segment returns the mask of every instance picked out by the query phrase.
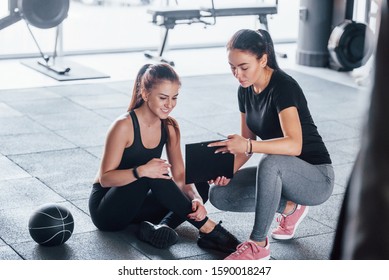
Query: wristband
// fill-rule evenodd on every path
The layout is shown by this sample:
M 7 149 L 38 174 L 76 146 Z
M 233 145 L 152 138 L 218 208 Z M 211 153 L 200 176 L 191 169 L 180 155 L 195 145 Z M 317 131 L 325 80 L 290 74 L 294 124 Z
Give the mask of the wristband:
M 132 170 L 133 174 L 136 179 L 140 179 L 140 177 L 137 171 L 137 166 L 135 166 Z

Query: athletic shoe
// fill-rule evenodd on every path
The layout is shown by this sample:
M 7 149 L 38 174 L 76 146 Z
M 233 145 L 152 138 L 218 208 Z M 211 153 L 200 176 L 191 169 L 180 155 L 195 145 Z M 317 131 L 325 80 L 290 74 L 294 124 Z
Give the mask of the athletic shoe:
M 282 214 L 277 217 L 277 222 L 279 222 L 279 226 L 274 230 L 273 231 L 271 235 L 275 239 L 283 240 L 287 240 L 293 238 L 297 228 L 302 221 L 304 219 L 308 212 L 308 206 L 298 205 L 293 213 L 288 215 Z
M 147 221 L 141 222 L 140 228 L 138 234 L 139 239 L 152 245 L 157 248 L 164 249 L 178 242 L 178 235 L 175 230 L 164 224 L 160 225 L 155 225 Z
M 234 235 L 221 226 L 221 222 L 219 222 L 211 232 L 206 234 L 200 232 L 197 243 L 200 248 L 207 249 L 212 249 L 224 252 L 225 253 L 231 253 L 235 251 L 240 242 L 238 240 Z
M 264 247 L 258 245 L 253 241 L 250 240 L 243 243 L 238 246 L 236 252 L 233 253 L 224 259 L 227 260 L 268 260 L 270 257 L 270 252 L 268 238 L 266 238 L 266 246 Z

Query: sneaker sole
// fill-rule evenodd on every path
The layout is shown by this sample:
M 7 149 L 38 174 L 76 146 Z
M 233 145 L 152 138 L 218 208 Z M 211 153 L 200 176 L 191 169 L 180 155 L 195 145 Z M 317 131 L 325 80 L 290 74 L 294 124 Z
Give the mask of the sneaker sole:
M 259 259 L 260 260 L 270 260 L 270 256 L 270 255 L 263 258 Z
M 266 256 L 262 258 L 258 259 L 255 260 L 270 260 L 270 255 Z M 239 259 L 235 259 L 233 258 L 229 259 L 227 256 L 224 260 L 235 261 L 233 260 L 237 260 Z
M 154 228 L 153 225 L 147 222 L 143 222 L 140 226 L 138 237 L 139 239 L 152 245 L 157 248 L 162 249 L 168 248 L 168 247 L 177 243 L 178 239 L 178 235 L 173 229 L 166 227 L 160 227 L 157 229 Z
M 300 218 L 299 220 L 296 224 L 294 228 L 294 230 L 292 234 L 291 235 L 281 234 L 271 234 L 272 238 L 279 240 L 289 240 L 293 238 L 297 229 L 300 224 L 304 219 L 306 216 L 308 212 L 309 208 L 307 205 L 303 214 Z

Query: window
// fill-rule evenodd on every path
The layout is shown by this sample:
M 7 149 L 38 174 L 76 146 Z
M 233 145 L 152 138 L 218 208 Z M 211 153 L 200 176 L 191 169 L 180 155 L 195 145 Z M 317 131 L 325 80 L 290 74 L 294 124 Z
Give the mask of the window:
M 152 16 L 147 10 L 168 6 L 181 8 L 198 7 L 211 7 L 211 0 L 96 0 L 71 0 L 68 16 L 62 24 L 61 49 L 66 54 L 130 51 L 136 51 L 152 49 L 157 49 L 163 37 L 164 29 L 152 23 Z M 256 16 L 217 17 L 215 25 L 207 25 L 200 23 L 176 25 L 169 33 L 168 46 L 172 48 L 208 46 L 223 46 L 228 38 L 237 30 L 243 28 L 259 28 L 260 24 Z M 0 58 L 29 56 L 40 54 L 23 20 L 12 25 L 0 30 Z M 275 42 L 280 41 L 296 40 L 298 29 L 298 12 L 299 0 L 279 0 L 278 14 L 272 16 L 269 20 L 269 28 Z M 30 27 L 44 53 L 52 53 L 54 49 L 55 37 L 55 28 L 47 29 L 41 29 Z M 230 7 L 234 5 L 257 5 L 264 2 L 274 3 L 274 0 L 214 0 L 215 7 Z M 1 9 L 0 14 L 3 15 L 7 13 L 7 9 Z M 206 18 L 206 22 L 213 23 L 213 18 Z M 8 3 L 8 0 L 0 0 L 0 2 Z M 0 7 L 7 7 L 6 3 Z

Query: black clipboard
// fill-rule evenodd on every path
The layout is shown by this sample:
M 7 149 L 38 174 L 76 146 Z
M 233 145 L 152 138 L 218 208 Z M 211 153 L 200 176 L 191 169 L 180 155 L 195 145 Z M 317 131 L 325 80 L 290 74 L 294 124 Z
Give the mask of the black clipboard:
M 195 143 L 186 144 L 185 149 L 185 157 L 186 167 L 185 172 L 186 184 L 204 182 L 217 178 L 219 176 L 224 176 L 228 178 L 233 178 L 234 159 L 234 155 L 229 153 L 216 153 L 215 155 L 215 150 L 221 147 L 206 147 L 210 143 L 222 141 L 225 140 L 213 140 L 210 141 Z

